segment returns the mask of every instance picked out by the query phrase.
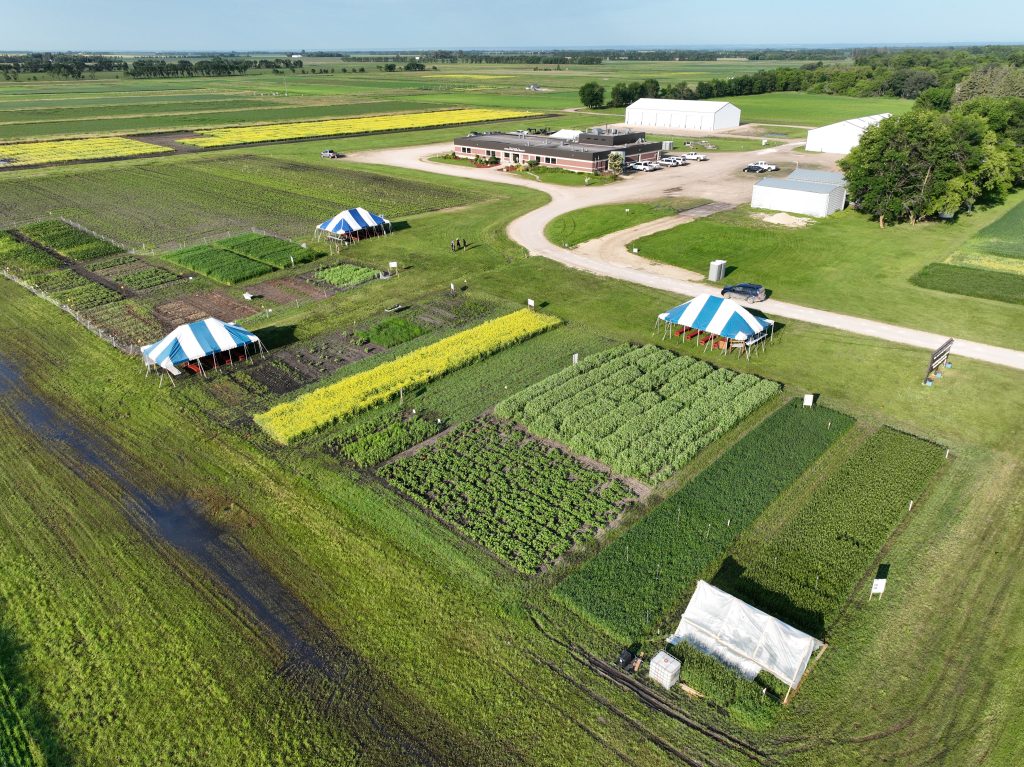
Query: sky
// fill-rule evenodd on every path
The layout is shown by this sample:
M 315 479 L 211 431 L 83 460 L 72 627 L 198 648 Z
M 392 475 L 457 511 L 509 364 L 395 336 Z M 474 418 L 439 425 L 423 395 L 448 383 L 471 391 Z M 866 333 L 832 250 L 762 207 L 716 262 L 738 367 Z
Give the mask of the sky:
M 1020 0 L 984 0 L 974 4 L 944 0 L 776 0 L 716 2 L 712 0 L 497 0 L 362 0 L 246 0 L 242 2 L 222 0 L 34 0 L 5 3 L 0 31 L 0 50 L 167 51 L 229 51 L 373 50 L 449 48 L 504 48 L 697 46 L 784 46 L 1024 42 L 1024 2 Z

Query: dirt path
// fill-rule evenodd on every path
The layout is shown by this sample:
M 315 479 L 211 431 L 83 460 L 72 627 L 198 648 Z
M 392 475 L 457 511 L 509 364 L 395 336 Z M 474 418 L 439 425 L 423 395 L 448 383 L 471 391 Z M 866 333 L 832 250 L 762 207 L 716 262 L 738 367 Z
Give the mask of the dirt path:
M 775 163 L 808 163 L 808 155 L 794 151 L 803 142 L 795 141 L 777 147 L 716 155 L 710 161 L 629 176 L 617 183 L 588 187 L 567 187 L 535 181 L 499 171 L 432 162 L 427 158 L 451 151 L 451 143 L 445 143 L 360 152 L 350 155 L 347 161 L 394 166 L 473 180 L 510 184 L 545 192 L 551 201 L 510 222 L 507 235 L 533 255 L 539 255 L 576 269 L 690 297 L 716 289 L 688 270 L 644 259 L 641 254 L 626 252 L 618 246 L 637 238 L 647 224 L 568 250 L 550 243 L 544 235 L 545 226 L 559 215 L 590 206 L 622 202 L 636 202 L 674 196 L 709 199 L 729 207 L 749 202 L 753 179 L 739 172 L 744 165 L 769 154 Z M 769 299 L 756 307 L 764 313 L 928 350 L 938 348 L 949 336 L 810 307 Z M 1024 351 L 955 338 L 953 354 L 1024 371 Z M 834 155 L 813 158 L 826 165 L 834 161 Z M 677 221 L 672 218 L 658 221 L 667 228 Z

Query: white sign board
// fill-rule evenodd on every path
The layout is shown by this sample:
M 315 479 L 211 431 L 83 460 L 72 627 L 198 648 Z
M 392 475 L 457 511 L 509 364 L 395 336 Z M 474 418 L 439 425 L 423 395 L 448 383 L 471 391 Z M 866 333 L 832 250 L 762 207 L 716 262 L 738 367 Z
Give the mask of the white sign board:
M 803 398 L 803 407 L 813 407 L 815 395 L 813 394 L 805 394 Z
M 392 269 L 398 269 L 398 262 L 396 261 L 392 261 L 390 262 L 389 263 L 389 268 Z
M 873 580 L 871 591 L 871 595 L 877 595 L 881 596 L 884 592 L 887 584 L 887 579 L 881 578 L 877 578 Z
M 535 308 L 535 303 L 534 299 L 527 299 L 527 306 L 531 308 Z

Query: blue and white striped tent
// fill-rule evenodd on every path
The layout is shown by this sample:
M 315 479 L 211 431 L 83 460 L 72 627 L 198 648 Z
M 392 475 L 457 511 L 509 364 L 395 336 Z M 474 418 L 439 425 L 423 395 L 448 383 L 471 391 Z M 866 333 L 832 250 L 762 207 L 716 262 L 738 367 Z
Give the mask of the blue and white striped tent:
M 733 300 L 712 294 L 704 294 L 694 298 L 659 315 L 659 320 L 671 324 L 702 331 L 711 335 L 745 343 L 751 345 L 764 339 L 774 324 L 772 320 L 757 316 Z
M 357 235 L 361 233 L 382 233 L 390 230 L 391 225 L 389 221 L 381 216 L 370 212 L 362 208 L 353 208 L 341 212 L 331 219 L 320 224 L 317 228 L 318 232 L 325 232 L 330 236 Z
M 159 366 L 173 375 L 181 374 L 176 365 L 198 360 L 213 354 L 246 348 L 251 344 L 262 350 L 264 346 L 257 336 L 234 323 L 225 322 L 214 318 L 207 318 L 177 327 L 161 340 L 140 349 L 148 371 L 149 366 Z

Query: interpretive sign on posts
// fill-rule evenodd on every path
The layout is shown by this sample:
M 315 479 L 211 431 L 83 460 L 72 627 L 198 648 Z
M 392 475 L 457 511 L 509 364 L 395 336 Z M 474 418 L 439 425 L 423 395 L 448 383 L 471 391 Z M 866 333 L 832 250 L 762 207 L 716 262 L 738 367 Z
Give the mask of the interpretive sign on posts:
M 527 306 L 532 309 L 536 308 L 535 307 L 535 303 L 534 299 L 527 299 Z
M 803 407 L 813 407 L 815 398 L 815 394 L 805 394 L 803 397 Z
M 398 271 L 398 261 L 390 261 L 388 265 L 389 269 L 389 274 L 394 273 L 397 277 Z
M 928 369 L 924 378 L 923 384 L 930 384 L 931 376 L 939 367 L 948 366 L 948 358 L 955 339 L 950 338 L 933 352 Z

